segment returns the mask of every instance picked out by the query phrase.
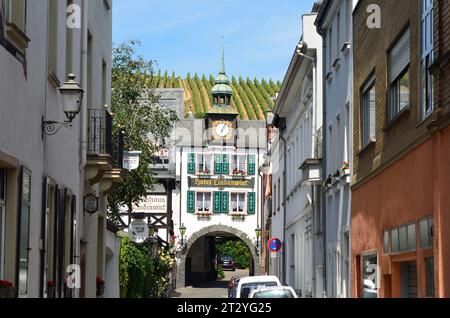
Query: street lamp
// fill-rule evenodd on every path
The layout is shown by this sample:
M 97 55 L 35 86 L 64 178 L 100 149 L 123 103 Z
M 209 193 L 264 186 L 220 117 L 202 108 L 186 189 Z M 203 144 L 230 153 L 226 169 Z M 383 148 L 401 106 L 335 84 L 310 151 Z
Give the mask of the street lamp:
M 257 247 L 259 247 L 259 238 L 261 237 L 262 231 L 261 227 L 259 226 L 255 229 L 255 233 L 257 238 Z
M 181 245 L 184 245 L 184 236 L 186 232 L 186 228 L 184 224 L 182 224 L 182 225 L 179 229 L 181 237 Z
M 67 120 L 63 122 L 51 121 L 47 121 L 42 118 L 42 137 L 44 137 L 44 134 L 49 135 L 55 135 L 63 127 L 69 127 L 77 115 L 80 111 L 80 109 L 83 97 L 84 91 L 80 86 L 78 82 L 75 81 L 76 77 L 74 74 L 68 74 L 68 81 L 63 84 L 63 86 L 58 89 L 61 94 L 63 110 L 67 118 Z

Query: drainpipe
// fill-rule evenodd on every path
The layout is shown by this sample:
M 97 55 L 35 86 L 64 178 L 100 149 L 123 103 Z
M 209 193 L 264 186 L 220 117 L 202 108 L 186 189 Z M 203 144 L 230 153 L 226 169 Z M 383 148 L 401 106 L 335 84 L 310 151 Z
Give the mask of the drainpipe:
M 286 256 L 286 218 L 287 210 L 286 212 L 287 200 L 287 192 L 286 188 L 287 184 L 286 179 L 286 173 L 287 159 L 286 154 L 287 148 L 287 144 L 286 140 L 284 136 L 284 130 L 283 130 L 280 135 L 280 139 L 283 140 L 284 146 L 284 155 L 283 153 L 284 159 L 283 172 L 282 176 L 283 180 L 283 206 L 284 204 L 283 211 L 283 247 L 282 260 L 283 266 L 282 281 L 285 286 L 287 284 L 286 273 L 287 275 Z
M 87 77 L 87 71 L 84 70 L 87 68 L 87 28 L 87 2 L 83 1 L 82 5 L 83 5 L 82 11 L 83 17 L 81 36 L 81 60 L 80 75 L 81 87 L 85 86 L 85 90 L 90 89 L 86 87 L 88 82 Z M 84 181 L 84 170 L 86 165 L 87 159 L 87 115 L 88 111 L 87 98 L 83 98 L 83 103 L 81 111 L 81 130 L 80 135 L 81 139 L 80 158 L 80 170 L 82 171 L 83 179 Z M 87 93 L 90 94 L 89 90 Z
M 326 150 L 327 138 L 326 120 L 327 116 L 326 89 L 326 81 L 325 76 L 322 76 L 322 99 L 323 111 L 322 152 L 322 181 L 327 179 L 326 171 L 327 173 L 327 154 Z M 326 298 L 327 296 L 327 264 L 326 229 L 326 213 L 325 196 L 324 189 L 321 189 L 322 193 L 322 198 L 321 202 L 323 230 L 323 297 Z M 326 49 L 327 33 L 322 30 L 319 32 L 322 36 L 322 69 L 324 69 L 326 64 Z

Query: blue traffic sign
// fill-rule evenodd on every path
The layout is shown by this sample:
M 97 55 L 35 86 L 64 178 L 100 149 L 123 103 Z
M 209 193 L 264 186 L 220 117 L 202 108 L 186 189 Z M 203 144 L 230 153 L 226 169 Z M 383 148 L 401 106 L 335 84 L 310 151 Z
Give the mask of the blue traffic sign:
M 268 249 L 273 252 L 279 252 L 281 250 L 282 246 L 282 241 L 277 238 L 273 238 L 269 240 L 267 244 Z

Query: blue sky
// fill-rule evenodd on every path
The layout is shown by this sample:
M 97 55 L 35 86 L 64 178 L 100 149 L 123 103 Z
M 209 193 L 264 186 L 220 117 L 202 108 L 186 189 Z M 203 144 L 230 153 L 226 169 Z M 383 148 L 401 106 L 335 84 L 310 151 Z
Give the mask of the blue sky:
M 228 75 L 272 79 L 282 81 L 286 72 L 295 47 L 301 36 L 301 14 L 311 12 L 314 0 L 141 0 L 113 0 L 113 43 L 118 44 L 131 39 L 141 40 L 140 53 L 147 59 L 156 60 L 161 70 L 175 71 L 177 75 L 185 76 L 188 72 L 202 74 L 217 74 L 219 69 L 221 41 L 224 35 L 226 66 Z

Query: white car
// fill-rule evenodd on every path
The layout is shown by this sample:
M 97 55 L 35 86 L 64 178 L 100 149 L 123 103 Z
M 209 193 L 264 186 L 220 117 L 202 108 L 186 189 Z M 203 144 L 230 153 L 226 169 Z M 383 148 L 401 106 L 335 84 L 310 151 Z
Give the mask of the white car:
M 277 287 L 267 287 L 259 289 L 255 289 L 250 293 L 249 298 L 267 298 L 271 299 L 282 298 L 299 298 L 295 291 L 292 287 L 287 286 Z
M 278 277 L 274 276 L 253 276 L 251 277 L 247 277 L 240 279 L 238 286 L 237 286 L 235 298 L 248 298 L 252 291 L 256 289 L 259 289 L 267 287 L 280 287 L 282 286 Z

